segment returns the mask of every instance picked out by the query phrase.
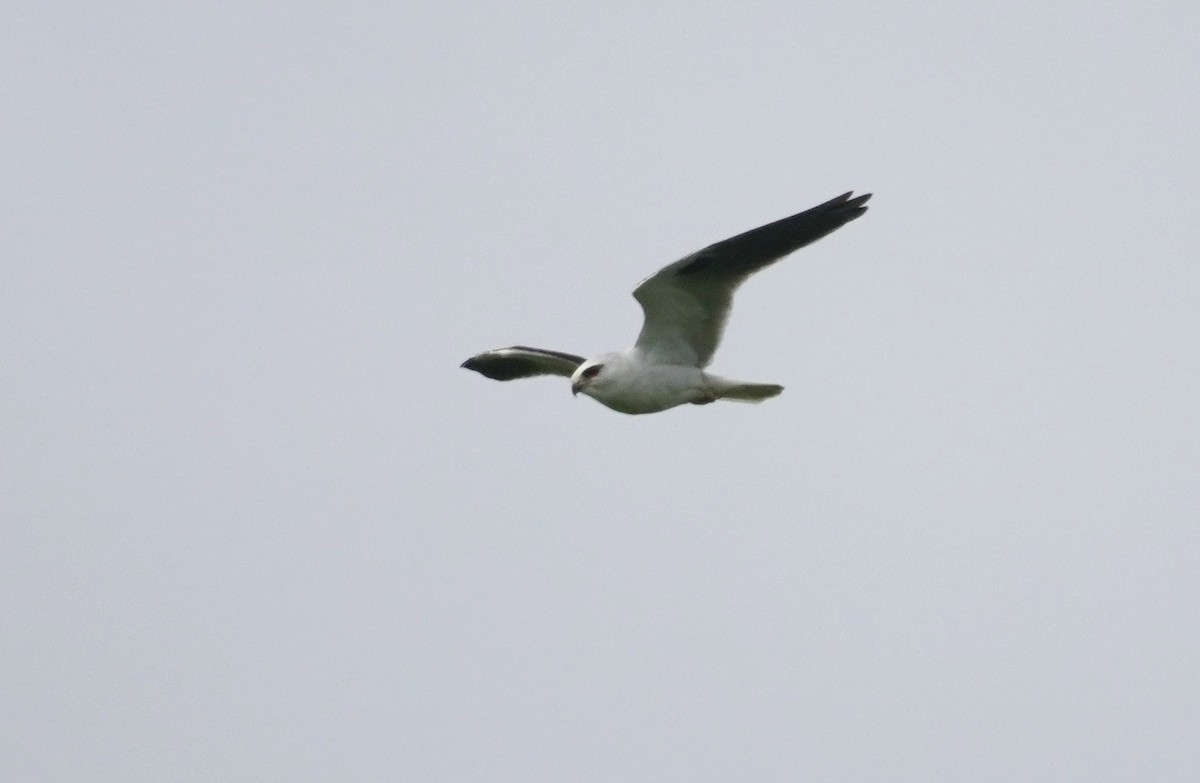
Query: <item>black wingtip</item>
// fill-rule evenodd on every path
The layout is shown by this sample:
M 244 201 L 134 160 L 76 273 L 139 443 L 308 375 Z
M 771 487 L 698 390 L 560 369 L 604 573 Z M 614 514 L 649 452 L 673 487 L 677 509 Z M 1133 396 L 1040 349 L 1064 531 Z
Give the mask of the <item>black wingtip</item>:
M 485 377 L 495 380 L 509 380 L 512 376 L 502 371 L 503 363 L 488 362 L 488 357 L 477 355 L 464 361 L 459 367 L 477 372 Z
M 866 209 L 865 203 L 872 197 L 873 193 L 866 193 L 848 200 L 845 205 L 845 207 Z
M 845 221 L 852 220 L 862 215 L 867 209 L 865 203 L 871 198 L 872 194 L 868 193 L 853 197 L 854 191 L 848 191 L 816 207 L 813 211 L 824 214 L 841 216 Z
M 837 208 L 838 212 L 846 215 L 847 222 L 861 217 L 868 209 L 866 202 L 870 199 L 873 194 L 869 193 L 863 194 L 853 198 L 846 198 L 852 194 L 848 193 L 839 199 L 847 199 L 839 204 Z

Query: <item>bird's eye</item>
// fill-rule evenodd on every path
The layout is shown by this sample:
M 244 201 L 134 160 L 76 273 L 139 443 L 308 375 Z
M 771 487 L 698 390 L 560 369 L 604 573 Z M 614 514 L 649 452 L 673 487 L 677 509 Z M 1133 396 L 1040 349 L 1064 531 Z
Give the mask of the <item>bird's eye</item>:
M 581 374 L 583 378 L 591 379 L 598 375 L 601 370 L 603 365 L 593 365 L 584 369 Z

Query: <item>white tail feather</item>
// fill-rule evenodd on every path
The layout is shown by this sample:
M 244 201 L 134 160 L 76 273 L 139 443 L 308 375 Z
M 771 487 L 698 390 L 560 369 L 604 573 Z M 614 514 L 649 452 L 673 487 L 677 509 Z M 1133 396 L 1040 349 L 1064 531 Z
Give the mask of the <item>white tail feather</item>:
M 727 399 L 733 401 L 757 403 L 779 395 L 783 390 L 783 386 L 775 384 L 749 383 L 729 380 L 709 375 L 707 379 L 713 394 L 714 399 Z

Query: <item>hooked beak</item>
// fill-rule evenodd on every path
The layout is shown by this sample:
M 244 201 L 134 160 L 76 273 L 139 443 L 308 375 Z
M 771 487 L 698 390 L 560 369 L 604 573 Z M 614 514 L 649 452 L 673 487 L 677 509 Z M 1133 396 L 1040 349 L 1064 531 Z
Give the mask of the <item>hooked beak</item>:
M 584 385 L 582 379 L 571 382 L 571 387 L 572 395 L 577 397 L 577 395 Z

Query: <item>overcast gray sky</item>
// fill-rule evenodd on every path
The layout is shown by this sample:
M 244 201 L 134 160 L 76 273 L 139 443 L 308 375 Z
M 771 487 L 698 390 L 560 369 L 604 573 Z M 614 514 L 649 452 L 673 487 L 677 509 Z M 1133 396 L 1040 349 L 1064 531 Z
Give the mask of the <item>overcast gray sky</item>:
M 1200 147 L 1200 11 L 1194 3 L 708 3 L 374 3 L 70 4 L 15 2 L 2 11 L 0 354 L 0 607 L 0 779 L 15 781 L 1015 781 L 1179 781 L 1200 778 Z M 853 190 L 875 193 L 867 216 L 754 278 L 741 290 L 715 372 L 788 387 L 762 406 L 719 404 L 628 418 L 571 393 L 563 378 L 496 384 L 457 367 L 473 353 L 518 342 L 589 355 L 630 345 L 641 322 L 631 288 L 661 266 L 707 244 Z

